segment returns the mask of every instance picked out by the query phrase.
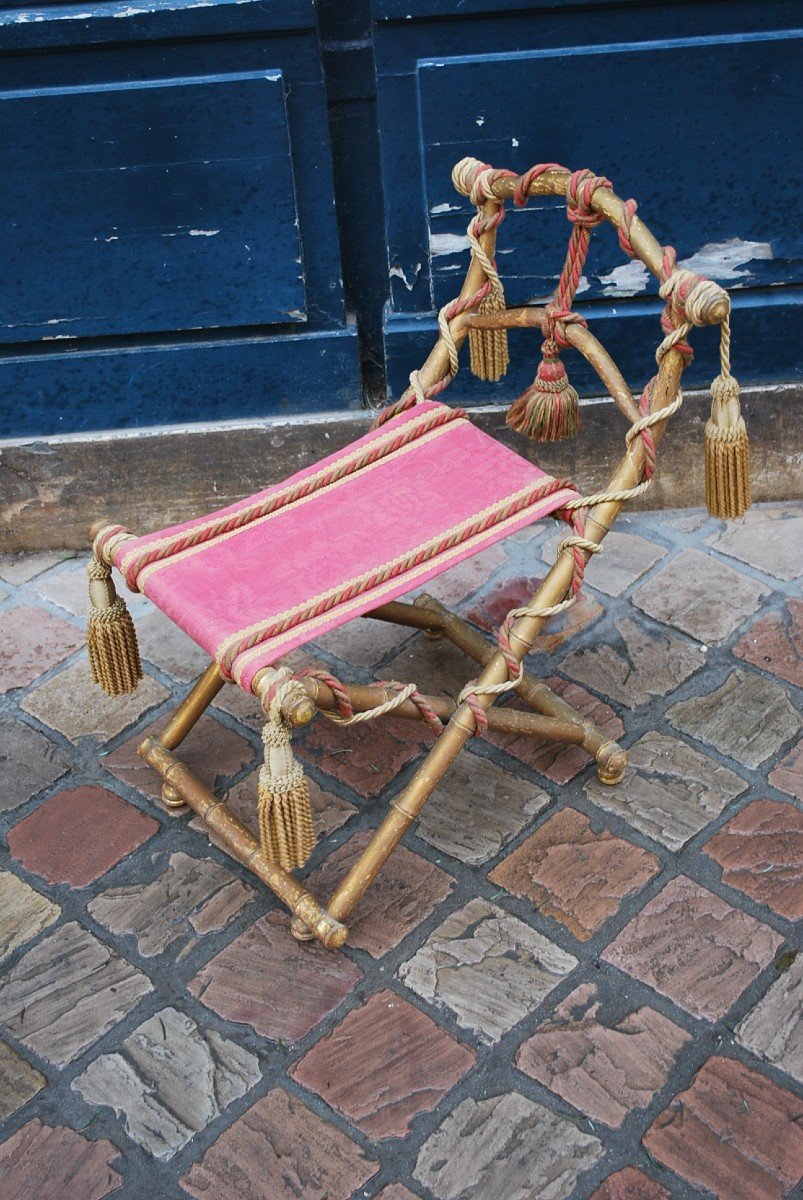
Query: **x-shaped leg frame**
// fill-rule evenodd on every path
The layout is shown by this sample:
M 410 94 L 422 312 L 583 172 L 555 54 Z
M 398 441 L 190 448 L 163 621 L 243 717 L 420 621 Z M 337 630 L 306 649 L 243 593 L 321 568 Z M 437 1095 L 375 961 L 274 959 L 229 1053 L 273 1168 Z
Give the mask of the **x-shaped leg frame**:
M 193 809 L 228 852 L 257 875 L 292 912 L 291 930 L 300 941 L 317 938 L 329 948 L 341 946 L 348 936 L 344 921 L 357 904 L 474 730 L 471 711 L 448 696 L 426 696 L 426 703 L 446 725 L 404 792 L 391 802 L 390 811 L 355 864 L 324 907 L 295 876 L 267 858 L 258 841 L 222 800 L 215 796 L 174 752 L 227 681 L 216 664 L 211 665 L 181 704 L 159 737 L 148 737 L 139 748 L 139 754 L 162 776 L 162 801 L 170 810 Z M 582 746 L 596 762 L 600 780 L 609 784 L 621 780 L 627 761 L 626 752 L 545 685 L 525 671 L 517 690 L 533 711 L 487 708 L 489 730 Z M 485 668 L 483 678 L 499 657 L 497 649 L 479 632 L 426 593 L 413 604 L 391 602 L 367 615 L 447 638 Z M 293 726 L 303 725 L 319 710 L 335 710 L 338 701 L 329 686 L 311 676 L 303 679 L 308 702 L 296 703 L 284 714 Z M 381 686 L 344 685 L 354 712 L 365 712 L 390 698 Z M 401 719 L 422 720 L 421 710 L 409 699 L 388 714 Z

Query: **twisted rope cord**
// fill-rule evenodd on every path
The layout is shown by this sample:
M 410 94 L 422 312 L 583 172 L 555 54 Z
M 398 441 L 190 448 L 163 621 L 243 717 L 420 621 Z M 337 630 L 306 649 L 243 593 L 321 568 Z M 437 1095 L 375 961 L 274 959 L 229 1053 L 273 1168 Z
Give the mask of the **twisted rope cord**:
M 636 253 L 631 241 L 633 221 L 638 207 L 637 202 L 632 198 L 624 201 L 621 223 L 617 229 L 618 242 L 621 249 L 631 259 L 636 257 Z
M 639 401 L 640 417 L 625 434 L 628 453 L 635 438 L 641 437 L 644 453 L 643 480 L 632 488 L 600 491 L 571 501 L 555 514 L 571 524 L 575 533 L 560 543 L 557 554 L 572 551 L 573 571 L 568 597 L 553 606 L 529 605 L 509 612 L 496 638 L 510 677 L 501 683 L 482 685 L 470 680 L 460 693 L 457 701 L 467 703 L 473 715 L 476 735 L 485 732 L 489 723 L 478 698 L 483 695 L 500 695 L 519 686 L 524 668 L 512 652 L 510 637 L 515 620 L 524 616 L 548 618 L 566 610 L 575 601 L 582 585 L 587 558 L 602 551 L 602 546 L 584 537 L 585 515 L 590 507 L 606 502 L 628 502 L 648 490 L 657 462 L 652 427 L 669 419 L 683 404 L 681 389 L 673 401 L 655 413 L 649 412 L 657 378 L 656 374 L 646 383 Z M 566 348 L 565 325 L 574 322 L 586 325 L 585 320 L 571 309 L 589 250 L 591 232 L 605 217 L 591 206 L 594 193 L 598 188 L 612 189 L 611 181 L 588 170 L 573 171 L 566 188 L 567 216 L 573 226 L 554 301 L 548 305 L 544 339 Z M 706 310 L 722 295 L 717 285 L 687 269 L 677 267 L 674 247 L 664 248 L 659 274 L 659 293 L 666 303 L 660 319 L 664 337 L 655 354 L 658 367 L 669 350 L 675 349 L 688 365 L 693 353 L 686 339 L 691 325 L 706 324 Z M 456 165 L 452 177 L 456 189 L 477 205 L 494 198 L 493 181 L 512 176 L 466 159 Z M 537 164 L 516 179 L 513 196 L 516 207 L 526 206 L 533 181 L 552 170 L 567 170 L 558 163 Z M 637 256 L 631 240 L 638 205 L 634 199 L 625 200 L 617 232 L 620 248 L 630 259 Z M 471 223 L 468 232 L 470 246 L 486 272 L 486 283 L 498 281 L 493 262 L 484 254 L 476 236 L 482 230 Z M 458 368 L 446 305 L 439 315 L 439 327 L 450 354 L 450 383 Z M 720 351 L 723 377 L 730 382 L 730 333 L 728 317 L 722 323 Z M 421 388 L 420 380 L 411 378 L 411 388 Z
M 275 722 L 283 719 L 282 710 L 285 703 L 292 699 L 300 700 L 304 698 L 306 694 L 290 669 L 286 667 L 280 667 L 275 669 L 266 688 L 262 704 L 263 709 L 268 717 Z
M 630 426 L 625 437 L 628 451 L 636 437 L 641 437 L 645 453 L 644 478 L 639 484 L 627 489 L 608 489 L 569 501 L 552 515 L 571 523 L 575 534 L 562 540 L 557 549 L 556 560 L 565 552 L 572 551 L 573 571 L 568 597 L 552 606 L 532 604 L 510 610 L 497 633 L 497 644 L 509 674 L 508 679 L 497 684 L 480 685 L 476 680 L 469 681 L 458 696 L 458 702 L 467 702 L 474 719 L 474 736 L 482 736 L 487 732 L 488 718 L 478 698 L 484 695 L 497 696 L 516 689 L 523 675 L 523 665 L 513 652 L 510 640 L 514 623 L 521 617 L 549 618 L 563 612 L 575 603 L 582 585 L 588 556 L 603 552 L 603 546 L 584 537 L 585 517 L 588 509 L 604 502 L 627 502 L 644 493 L 649 488 L 656 464 L 656 449 L 650 428 L 669 419 L 682 405 L 683 397 L 681 389 L 670 404 L 654 412 L 650 412 L 651 398 L 657 378 L 656 374 L 646 384 L 638 403 L 642 416 Z M 676 347 L 682 354 L 690 324 L 686 320 L 674 327 L 671 312 L 667 319 L 671 326 L 656 351 L 656 361 L 659 366 L 667 353 Z
M 334 462 L 232 513 L 213 517 L 192 528 L 164 536 L 126 554 L 121 561 L 120 568 L 130 588 L 137 590 L 137 576 L 149 565 L 177 555 L 193 547 L 241 529 L 254 522 L 392 455 L 413 441 L 456 419 L 466 418 L 462 410 L 443 407 L 414 417 L 408 422 L 343 455 Z M 113 535 L 102 529 L 95 542 L 104 537 L 103 546 L 106 556 L 124 540 L 120 527 L 107 527 L 116 531 Z
M 284 612 L 233 633 L 223 640 L 217 650 L 216 660 L 225 674 L 229 677 L 235 660 L 241 655 L 289 629 L 314 618 L 351 599 L 430 560 L 454 546 L 462 543 L 568 486 L 567 482 L 546 476 L 460 522 L 447 531 L 399 556 Z
M 397 690 L 397 694 L 363 712 L 355 713 L 345 685 L 328 671 L 317 668 L 306 668 L 296 673 L 295 678 L 312 677 L 326 684 L 335 696 L 338 712 L 334 713 L 324 709 L 320 709 L 324 716 L 335 723 L 346 726 L 372 720 L 392 712 L 409 699 L 416 705 L 426 723 L 439 732 L 443 727 L 440 719 L 427 703 L 425 697 L 419 692 L 415 683 L 406 684 L 391 680 L 378 681 L 377 688 Z
M 489 294 L 502 295 L 502 287 L 495 260 L 486 254 L 479 240 L 481 234 L 498 226 L 505 217 L 504 205 L 497 200 L 493 192 L 493 185 L 496 180 L 516 177 L 514 172 L 494 169 L 486 164 L 477 165 L 473 159 L 465 158 L 456 164 L 452 172 L 452 182 L 458 192 L 466 195 L 479 210 L 469 223 L 466 233 L 472 255 L 480 263 L 486 278 L 476 293 L 461 300 L 458 295 L 439 309 L 437 320 L 439 335 L 445 345 L 449 361 L 449 371 L 438 381 L 425 389 L 418 371 L 411 372 L 409 385 L 398 401 L 380 410 L 373 424 L 374 429 L 417 404 L 434 398 L 449 386 L 459 371 L 458 351 L 451 327 L 456 317 L 467 310 L 477 308 Z M 481 206 L 490 199 L 497 204 L 497 211 L 491 215 L 481 212 Z
M 335 697 L 339 715 L 345 723 L 353 716 L 353 708 L 347 691 L 343 683 L 330 673 L 320 668 L 305 668 L 297 673 L 296 678 L 310 677 L 320 681 L 327 685 Z

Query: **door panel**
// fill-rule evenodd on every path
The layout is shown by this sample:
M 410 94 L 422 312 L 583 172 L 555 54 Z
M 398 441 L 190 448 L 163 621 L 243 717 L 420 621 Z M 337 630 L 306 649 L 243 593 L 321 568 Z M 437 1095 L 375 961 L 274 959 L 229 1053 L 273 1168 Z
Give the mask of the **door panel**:
M 305 301 L 282 77 L 277 71 L 202 79 L 164 80 L 0 93 L 0 169 L 6 182 L 6 270 L 0 276 L 0 310 L 14 319 L 0 322 L 0 341 L 7 342 L 208 327 L 221 327 L 303 320 Z

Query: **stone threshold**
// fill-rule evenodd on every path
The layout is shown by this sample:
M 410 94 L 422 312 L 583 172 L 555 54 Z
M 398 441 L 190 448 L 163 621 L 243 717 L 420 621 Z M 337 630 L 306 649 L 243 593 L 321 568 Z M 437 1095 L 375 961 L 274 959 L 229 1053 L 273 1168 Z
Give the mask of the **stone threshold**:
M 338 449 L 365 433 L 374 413 L 367 411 L 74 434 L 0 441 L 0 553 L 86 547 L 88 526 L 102 515 L 118 521 L 139 534 L 222 507 L 283 478 Z M 471 416 L 480 427 L 554 475 L 572 477 L 583 490 L 605 486 L 624 447 L 625 423 L 610 398 L 582 401 L 582 434 L 571 442 L 536 445 L 506 429 L 503 406 L 472 407 Z M 800 445 L 793 416 L 799 408 L 803 390 L 798 383 L 743 388 L 743 410 L 751 433 L 753 497 L 756 502 L 803 498 Z M 684 406 L 674 418 L 660 452 L 658 477 L 638 508 L 679 508 L 704 503 L 704 427 L 711 407 L 707 391 L 686 392 Z

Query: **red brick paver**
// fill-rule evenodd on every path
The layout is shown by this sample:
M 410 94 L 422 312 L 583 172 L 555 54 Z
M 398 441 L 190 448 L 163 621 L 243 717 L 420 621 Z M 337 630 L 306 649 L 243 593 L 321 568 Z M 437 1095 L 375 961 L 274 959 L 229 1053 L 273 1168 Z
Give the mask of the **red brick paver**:
M 803 601 L 791 599 L 787 602 L 786 614 L 771 614 L 758 620 L 736 644 L 733 651 L 737 656 L 798 686 L 803 688 Z
M 402 1136 L 409 1131 L 409 1121 L 420 1113 L 431 1110 L 473 1065 L 475 1054 L 437 1026 L 431 1018 L 392 992 L 384 990 L 350 1013 L 334 1031 L 316 1044 L 289 1073 L 294 1079 L 320 1094 L 325 1100 L 369 1136 L 379 1139 Z
M 118 1190 L 122 1183 L 121 1176 L 109 1165 L 120 1156 L 117 1148 L 107 1140 L 91 1141 L 65 1126 L 50 1127 L 36 1118 L 17 1131 L 0 1148 L 0 1177 L 3 1200 L 66 1200 L 100 1200 Z
M 225 1019 L 250 1025 L 264 1037 L 290 1042 L 300 1039 L 345 998 L 362 978 L 362 970 L 342 954 L 326 950 L 319 943 L 298 943 L 290 935 L 286 915 L 272 914 L 253 924 L 229 944 L 200 971 L 189 985 L 190 992 Z
M 320 719 L 313 724 L 303 740 L 296 748 L 299 757 L 315 764 L 318 768 L 352 789 L 364 798 L 375 797 L 411 761 L 420 753 L 422 746 L 420 730 L 409 722 L 410 729 L 398 722 L 388 725 L 378 721 L 365 723 L 346 729 L 326 719 Z
M 768 926 L 728 904 L 713 893 L 686 877 L 678 876 L 647 904 L 604 952 L 605 959 L 636 977 L 696 1016 L 720 1019 L 744 990 L 771 961 L 783 938 Z
M 495 633 L 511 610 L 528 604 L 542 582 L 540 577 L 520 577 L 505 580 L 499 583 L 478 601 L 468 614 L 468 619 L 481 628 Z M 580 594 L 575 604 L 563 613 L 550 619 L 545 628 L 534 643 L 534 651 L 551 653 L 556 650 L 599 617 L 604 609 L 586 590 Z
M 349 917 L 349 944 L 367 951 L 375 958 L 383 955 L 424 919 L 449 893 L 454 882 L 446 872 L 400 845 L 390 858 L 372 887 Z M 323 866 L 310 876 L 308 882 L 313 894 L 328 898 L 370 841 L 371 831 L 364 831 L 357 834 L 330 855 Z
M 181 1180 L 182 1187 L 198 1200 L 284 1200 L 347 1200 L 376 1173 L 378 1165 L 342 1132 L 310 1111 L 306 1106 L 280 1088 L 275 1088 L 238 1118 Z
M 10 852 L 28 870 L 42 877 L 49 883 L 66 883 L 73 887 L 83 887 L 101 876 L 155 834 L 159 828 L 158 822 L 107 790 L 96 786 L 87 786 L 62 791 L 53 796 L 11 830 L 8 836 Z
M 634 1167 L 627 1167 L 609 1176 L 588 1200 L 671 1200 L 669 1191 L 664 1187 Z
M 239 773 L 242 768 L 257 757 L 257 752 L 247 739 L 227 728 L 210 716 L 204 715 L 189 733 L 177 752 L 182 761 L 189 765 L 201 780 L 213 789 L 220 787 L 225 780 Z M 137 789 L 145 795 L 160 796 L 161 778 L 137 753 L 137 748 L 146 737 L 156 734 L 165 722 L 160 722 L 158 726 L 144 730 L 120 745 L 103 759 L 103 766 L 119 780 Z
M 646 1107 L 667 1080 L 678 1053 L 692 1038 L 663 1015 L 648 1007 L 642 1007 L 619 1018 L 604 1017 L 594 984 L 584 984 L 571 993 L 557 1007 L 553 1018 L 541 1025 L 519 1051 L 516 1062 L 518 1067 L 593 1119 L 618 1128 L 633 1109 Z
M 763 799 L 752 803 L 725 824 L 707 844 L 704 851 L 722 867 L 722 881 L 746 893 L 758 902 L 767 905 L 780 915 L 792 920 L 803 918 L 803 812 L 789 804 Z
M 593 832 L 588 817 L 568 807 L 551 817 L 489 874 L 491 881 L 537 904 L 541 911 L 563 923 L 582 941 L 591 937 L 618 908 L 625 897 L 644 886 L 659 870 L 659 862 L 653 854 L 613 835 L 604 829 L 598 834 Z
M 590 757 L 582 747 L 575 745 L 566 745 L 552 741 L 542 741 L 513 734 L 493 734 L 487 739 L 493 744 L 558 784 L 567 783 L 588 766 Z M 595 723 L 612 741 L 620 738 L 624 731 L 624 725 L 611 707 L 579 685 L 550 675 L 545 680 L 548 686 L 585 718 Z
M 803 740 L 801 740 L 793 748 L 778 764 L 768 777 L 769 782 L 780 790 L 785 792 L 803 801 Z
M 0 614 L 0 694 L 29 685 L 42 674 L 60 662 L 84 643 L 84 634 L 74 626 L 37 608 L 19 605 Z
M 717 1057 L 709 1060 L 696 1075 L 690 1088 L 676 1097 L 652 1124 L 643 1141 L 649 1152 L 697 1187 L 713 1192 L 721 1200 L 782 1200 L 803 1178 L 803 1101 L 753 1069 L 733 1059 Z

